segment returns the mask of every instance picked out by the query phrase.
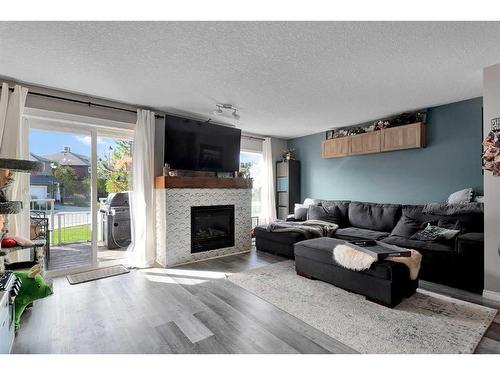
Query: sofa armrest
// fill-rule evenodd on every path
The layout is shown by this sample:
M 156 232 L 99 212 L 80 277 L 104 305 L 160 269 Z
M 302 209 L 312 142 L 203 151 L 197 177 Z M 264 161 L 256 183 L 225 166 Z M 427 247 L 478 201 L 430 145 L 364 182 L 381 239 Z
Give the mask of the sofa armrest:
M 464 256 L 474 256 L 478 251 L 482 257 L 484 250 L 484 233 L 472 232 L 464 234 L 457 236 L 456 249 L 459 255 Z

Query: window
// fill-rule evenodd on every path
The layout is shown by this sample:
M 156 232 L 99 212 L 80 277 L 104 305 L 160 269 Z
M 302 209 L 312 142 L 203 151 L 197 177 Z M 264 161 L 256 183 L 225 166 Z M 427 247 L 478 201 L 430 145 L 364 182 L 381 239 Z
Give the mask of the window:
M 240 172 L 253 179 L 252 198 L 252 217 L 259 217 L 261 213 L 261 204 L 262 180 L 263 182 L 262 173 L 262 154 L 255 152 L 248 152 L 244 151 L 240 153 Z

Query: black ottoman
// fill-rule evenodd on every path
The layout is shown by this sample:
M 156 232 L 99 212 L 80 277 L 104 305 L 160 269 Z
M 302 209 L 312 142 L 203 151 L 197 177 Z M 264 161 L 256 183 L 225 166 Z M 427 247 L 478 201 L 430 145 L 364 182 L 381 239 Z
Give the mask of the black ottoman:
M 268 226 L 257 226 L 255 229 L 255 245 L 257 250 L 264 251 L 290 258 L 294 258 L 294 243 L 305 240 L 306 238 L 302 233 L 286 232 L 281 233 L 277 232 L 268 232 L 266 228 Z
M 376 261 L 368 270 L 360 271 L 352 271 L 337 264 L 333 258 L 333 250 L 336 245 L 346 241 L 325 237 L 297 242 L 294 247 L 295 255 L 295 265 L 297 274 L 308 278 L 320 280 L 334 285 L 348 291 L 363 295 L 369 300 L 389 307 L 393 307 L 400 303 L 403 298 L 411 296 L 415 291 L 418 285 L 418 280 L 410 280 L 408 267 L 400 263 L 388 261 Z

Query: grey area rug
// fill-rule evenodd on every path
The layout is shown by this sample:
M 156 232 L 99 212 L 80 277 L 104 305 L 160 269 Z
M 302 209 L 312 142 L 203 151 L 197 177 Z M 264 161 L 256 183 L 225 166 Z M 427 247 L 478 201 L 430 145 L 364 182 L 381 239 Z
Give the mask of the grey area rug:
M 68 282 L 72 285 L 109 277 L 123 274 L 131 272 L 123 265 L 115 265 L 117 266 L 104 267 L 89 271 L 79 273 L 70 275 L 67 276 Z
M 307 279 L 296 274 L 293 261 L 285 261 L 228 276 L 229 280 L 334 338 L 362 353 L 473 353 L 476 347 L 497 313 L 494 309 L 462 301 L 419 289 L 417 293 L 392 309 L 367 301 L 364 297 L 344 290 L 324 282 Z

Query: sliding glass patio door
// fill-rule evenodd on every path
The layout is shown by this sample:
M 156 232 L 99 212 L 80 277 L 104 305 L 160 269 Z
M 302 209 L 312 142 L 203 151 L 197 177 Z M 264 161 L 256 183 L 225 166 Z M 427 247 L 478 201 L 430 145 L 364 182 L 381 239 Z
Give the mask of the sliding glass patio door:
M 129 254 L 127 250 L 131 242 L 131 220 L 128 202 L 131 183 L 133 136 L 132 124 L 127 128 L 116 129 L 110 126 L 102 126 L 81 121 L 69 121 L 35 116 L 26 118 L 30 134 L 29 141 L 30 158 L 43 164 L 42 172 L 33 173 L 30 177 L 30 216 L 40 215 L 49 218 L 49 248 L 46 255 L 47 271 L 55 275 L 72 273 L 119 262 L 124 263 Z M 37 233 L 31 233 L 32 238 Z
M 93 263 L 93 221 L 92 204 L 94 196 L 93 191 L 92 144 L 92 132 L 81 129 L 70 131 L 48 129 L 31 127 L 29 133 L 29 141 L 30 159 L 41 163 L 43 167 L 40 172 L 33 172 L 30 176 L 30 218 L 44 217 L 48 219 L 49 227 L 49 243 L 46 254 L 46 267 L 48 271 L 62 271 L 72 269 L 90 267 Z M 37 228 L 32 226 L 30 237 L 38 237 Z

